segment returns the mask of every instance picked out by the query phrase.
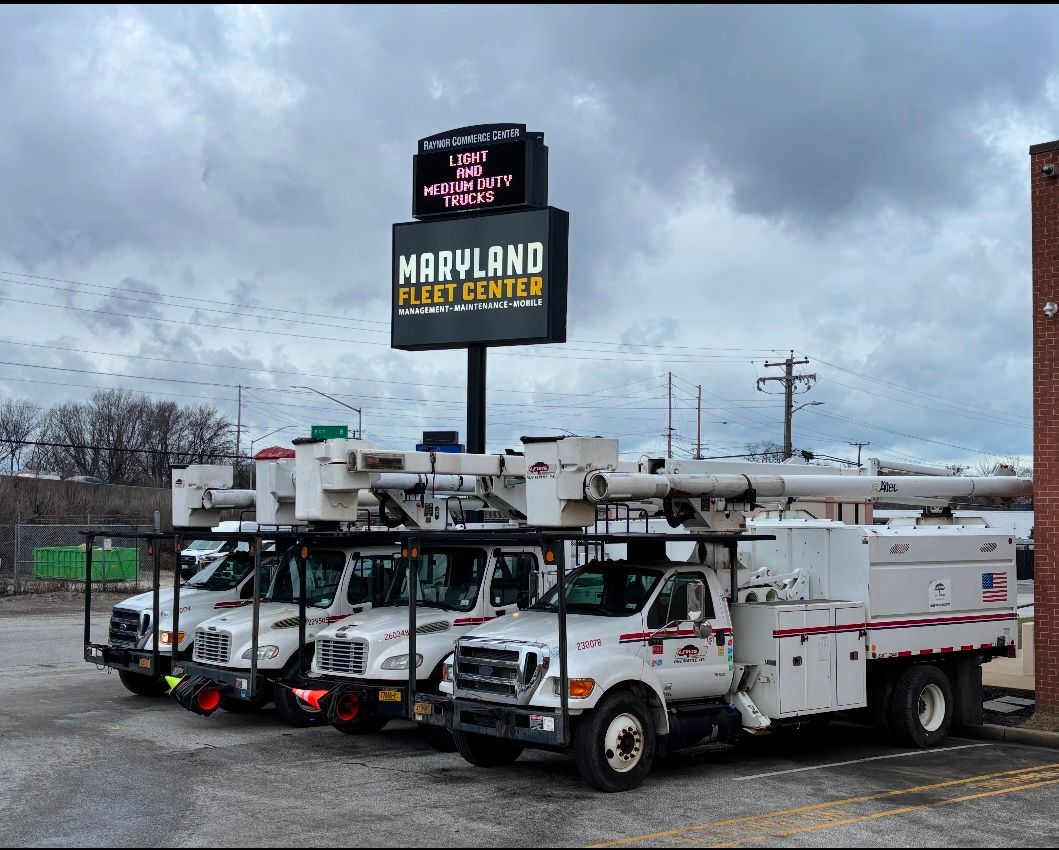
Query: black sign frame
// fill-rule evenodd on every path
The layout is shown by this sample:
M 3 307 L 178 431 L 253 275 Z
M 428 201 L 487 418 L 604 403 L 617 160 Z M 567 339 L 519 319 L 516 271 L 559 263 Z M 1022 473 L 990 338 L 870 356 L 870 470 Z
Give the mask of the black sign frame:
M 436 219 L 393 224 L 391 294 L 391 348 L 409 351 L 457 349 L 478 346 L 492 347 L 535 344 L 561 343 L 566 341 L 567 305 L 569 213 L 553 206 L 542 209 L 530 209 Z M 398 288 L 399 261 L 398 232 L 406 228 L 417 228 L 429 239 L 430 229 L 440 227 L 468 228 L 485 227 L 491 221 L 495 227 L 503 228 L 526 216 L 526 220 L 535 222 L 547 217 L 547 242 L 545 250 L 545 327 L 543 332 L 529 333 L 514 331 L 508 336 L 487 337 L 480 333 L 461 336 L 452 334 L 442 339 L 433 338 L 426 342 L 418 341 L 405 328 L 406 324 L 399 315 Z M 424 314 L 416 320 L 435 323 L 448 313 Z M 488 316 L 469 313 L 461 315 L 476 315 L 475 325 L 481 327 L 489 321 Z M 516 318 L 508 324 L 515 325 L 520 321 Z M 539 322 L 539 314 L 535 314 L 533 321 Z M 453 248 L 468 247 L 462 243 Z

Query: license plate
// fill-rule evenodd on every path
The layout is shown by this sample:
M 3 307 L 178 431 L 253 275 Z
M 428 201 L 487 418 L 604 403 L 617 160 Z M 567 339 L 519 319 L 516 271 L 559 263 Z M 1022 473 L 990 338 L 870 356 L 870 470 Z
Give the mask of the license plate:
M 397 690 L 384 690 L 379 692 L 378 698 L 380 702 L 401 702 L 402 698 L 401 692 Z
M 147 669 L 151 669 L 151 659 L 148 658 L 138 659 L 138 664 L 140 668 Z
M 431 715 L 433 711 L 433 707 L 432 703 L 426 702 L 417 702 L 414 706 L 414 714 L 418 717 Z

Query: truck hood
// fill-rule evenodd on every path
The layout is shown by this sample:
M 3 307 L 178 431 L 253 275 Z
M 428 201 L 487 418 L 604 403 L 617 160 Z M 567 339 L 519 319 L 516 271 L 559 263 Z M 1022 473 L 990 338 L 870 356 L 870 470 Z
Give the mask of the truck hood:
M 296 635 L 298 627 L 299 606 L 291 603 L 268 603 L 260 605 L 259 614 L 259 633 L 263 643 L 266 630 L 280 630 L 290 628 Z M 253 626 L 253 605 L 247 605 L 240 608 L 230 610 L 210 618 L 199 624 L 199 628 L 208 628 L 214 626 L 232 634 L 234 642 L 242 638 L 250 640 Z M 329 610 L 307 606 L 306 611 L 307 627 L 318 628 L 330 621 L 341 619 L 344 615 L 329 616 Z
M 464 636 L 494 640 L 509 640 L 536 643 L 551 647 L 557 654 L 559 637 L 557 613 L 525 610 L 488 622 L 467 632 Z M 610 617 L 580 614 L 567 614 L 567 636 L 568 650 L 572 656 L 577 650 L 578 643 L 599 640 L 604 644 L 618 645 L 622 634 L 639 633 L 642 629 L 642 615 L 638 614 L 631 617 Z
M 371 641 L 379 639 L 385 635 L 399 632 L 403 636 L 407 636 L 409 613 L 407 606 L 388 606 L 348 616 L 320 631 L 318 638 L 341 639 L 363 639 Z M 417 627 L 422 628 L 436 623 L 451 626 L 454 614 L 461 618 L 470 616 L 462 613 L 427 607 L 417 607 L 416 616 Z
M 180 606 L 183 613 L 193 608 L 198 609 L 205 607 L 211 608 L 214 603 L 227 597 L 226 592 L 181 587 L 180 598 Z M 134 610 L 140 612 L 151 612 L 153 608 L 153 592 L 149 591 L 122 601 L 113 607 L 125 610 Z M 159 595 L 160 614 L 161 618 L 172 617 L 173 587 L 160 588 Z

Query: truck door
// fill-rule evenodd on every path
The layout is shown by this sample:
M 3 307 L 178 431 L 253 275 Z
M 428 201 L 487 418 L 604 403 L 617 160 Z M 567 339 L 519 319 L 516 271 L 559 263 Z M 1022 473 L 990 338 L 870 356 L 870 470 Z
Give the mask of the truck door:
M 687 618 L 687 585 L 698 580 L 711 589 L 706 577 L 702 572 L 678 572 L 667 578 L 647 613 L 647 632 L 656 634 L 648 639 L 646 662 L 661 682 L 669 698 L 676 700 L 722 695 L 729 690 L 730 676 L 724 634 L 716 631 L 724 626 L 713 609 L 713 594 L 707 593 L 707 620 L 714 628 L 714 633 L 704 639 L 698 637 Z
M 502 552 L 497 554 L 492 564 L 488 595 L 487 616 L 502 616 L 531 604 L 533 594 L 531 588 L 534 578 L 539 571 L 536 555 L 531 552 Z

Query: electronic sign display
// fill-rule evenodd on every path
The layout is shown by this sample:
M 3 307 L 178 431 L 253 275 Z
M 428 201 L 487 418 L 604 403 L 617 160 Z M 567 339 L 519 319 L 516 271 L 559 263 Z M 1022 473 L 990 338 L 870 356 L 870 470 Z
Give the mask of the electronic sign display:
M 569 216 L 564 210 L 549 208 L 395 224 L 393 230 L 393 258 L 391 347 L 414 350 L 556 342 L 565 342 L 567 301 L 567 255 Z
M 547 206 L 547 150 L 541 133 L 527 133 L 524 125 L 504 124 L 461 128 L 421 140 L 413 165 L 413 216 L 418 219 L 515 208 L 542 207 Z

